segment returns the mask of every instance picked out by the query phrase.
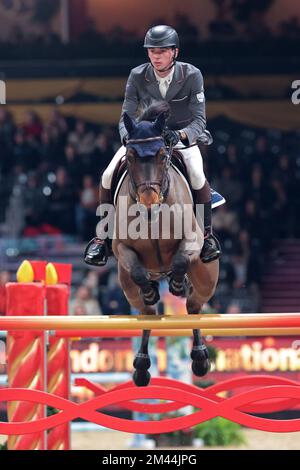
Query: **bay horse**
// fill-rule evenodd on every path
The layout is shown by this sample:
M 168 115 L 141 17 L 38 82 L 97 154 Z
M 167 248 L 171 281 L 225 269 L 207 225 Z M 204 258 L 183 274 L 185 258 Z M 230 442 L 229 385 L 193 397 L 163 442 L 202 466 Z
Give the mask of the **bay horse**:
M 159 299 L 159 280 L 168 279 L 170 293 L 178 296 L 186 297 L 186 307 L 188 314 L 199 314 L 204 303 L 214 295 L 219 273 L 219 260 L 204 264 L 199 257 L 203 244 L 203 231 L 194 213 L 192 195 L 182 177 L 172 166 L 170 153 L 164 142 L 163 134 L 165 127 L 165 113 L 156 111 L 156 120 L 134 120 L 124 113 L 124 122 L 128 135 L 125 158 L 128 172 L 122 183 L 117 197 L 115 219 L 114 237 L 112 245 L 113 252 L 118 262 L 118 274 L 120 284 L 129 303 L 143 315 L 156 315 L 155 305 Z M 152 330 L 143 330 L 140 348 L 135 357 L 133 364 L 134 370 L 133 379 L 136 386 L 147 386 L 151 377 L 148 370 L 151 364 L 148 352 L 148 342 Z M 202 341 L 200 329 L 193 331 L 193 344 L 191 352 L 192 370 L 196 376 L 203 376 L 209 371 L 210 365 L 207 347 Z M 130 211 L 136 204 L 141 209 L 143 222 L 148 231 L 147 238 L 130 234 L 130 223 L 135 223 Z M 180 238 L 175 236 L 176 227 L 183 222 L 187 207 L 192 207 L 189 227 Z M 168 237 L 164 237 L 162 207 L 173 208 Z M 159 227 L 158 235 L 154 239 L 149 232 L 153 226 Z M 127 229 L 121 233 L 121 225 L 126 219 Z M 128 206 L 127 215 L 124 210 L 124 200 Z M 147 108 L 143 115 L 147 116 Z

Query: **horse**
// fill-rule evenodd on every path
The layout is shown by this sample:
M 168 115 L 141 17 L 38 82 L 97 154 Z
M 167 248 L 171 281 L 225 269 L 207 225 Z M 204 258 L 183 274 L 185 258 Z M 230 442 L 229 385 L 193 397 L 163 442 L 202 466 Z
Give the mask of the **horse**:
M 147 113 L 147 108 L 138 122 L 124 112 L 124 122 L 128 135 L 125 158 L 127 166 L 127 173 L 121 184 L 116 200 L 115 223 L 112 249 L 118 263 L 118 275 L 120 284 L 129 303 L 142 315 L 155 315 L 159 297 L 159 280 L 168 279 L 169 291 L 174 295 L 186 298 L 187 314 L 200 314 L 203 305 L 214 295 L 219 273 L 219 260 L 204 264 L 200 258 L 204 237 L 200 222 L 194 213 L 192 194 L 186 183 L 171 163 L 171 149 L 166 146 L 163 135 L 166 123 L 166 113 L 153 112 L 153 104 L 152 111 Z M 148 352 L 148 346 L 151 330 L 143 330 L 141 344 L 133 363 L 134 370 L 133 379 L 136 386 L 147 386 L 151 378 L 149 371 L 151 364 Z M 208 350 L 202 339 L 200 330 L 196 329 L 193 332 L 193 343 L 191 351 L 192 371 L 197 376 L 203 376 L 210 370 L 210 364 Z M 176 236 L 176 228 L 182 224 L 188 208 L 191 208 L 189 226 L 180 237 Z M 166 238 L 163 228 L 163 207 L 171 210 L 169 233 Z M 148 236 L 140 236 L 129 229 L 142 225 Z M 139 225 L 134 217 L 136 207 L 140 210 Z M 156 237 L 152 237 L 150 232 L 154 227 L 158 233 Z M 148 114 L 156 116 L 155 120 L 146 120 Z M 124 200 L 128 209 L 125 215 Z

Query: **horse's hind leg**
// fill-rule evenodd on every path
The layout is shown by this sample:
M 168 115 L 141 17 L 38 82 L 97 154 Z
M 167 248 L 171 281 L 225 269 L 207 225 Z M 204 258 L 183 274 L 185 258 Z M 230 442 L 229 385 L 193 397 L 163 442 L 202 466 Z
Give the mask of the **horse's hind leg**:
M 200 314 L 203 304 L 209 300 L 214 293 L 218 277 L 219 264 L 217 260 L 210 263 L 204 264 L 200 260 L 192 265 L 189 273 L 189 277 L 193 286 L 193 293 L 187 298 L 187 308 L 188 314 Z M 193 331 L 193 344 L 191 353 L 192 365 L 192 370 L 196 376 L 204 376 L 209 371 L 210 367 L 209 355 L 208 350 L 202 339 L 201 332 L 198 328 Z
M 136 386 L 146 386 L 150 383 L 151 376 L 148 370 L 151 366 L 151 362 L 150 357 L 148 351 L 148 346 L 151 330 L 143 330 L 141 345 L 135 357 L 133 364 L 135 371 L 133 375 L 133 380 Z
M 206 375 L 210 368 L 209 354 L 207 348 L 202 339 L 201 333 L 201 329 L 193 329 L 193 344 L 190 356 L 192 360 L 192 370 L 195 375 L 199 377 Z M 200 300 L 193 294 L 187 298 L 187 308 L 188 314 L 197 314 L 201 313 L 202 304 Z

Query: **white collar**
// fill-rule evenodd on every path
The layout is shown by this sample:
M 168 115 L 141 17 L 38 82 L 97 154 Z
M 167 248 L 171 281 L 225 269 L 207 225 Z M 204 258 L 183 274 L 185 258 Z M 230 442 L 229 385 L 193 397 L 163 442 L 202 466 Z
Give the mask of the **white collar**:
M 153 69 L 155 76 L 158 82 L 162 82 L 167 81 L 170 86 L 170 84 L 173 78 L 175 67 L 176 66 L 173 66 L 170 72 L 167 76 L 163 77 L 160 77 L 157 73 L 153 67 Z

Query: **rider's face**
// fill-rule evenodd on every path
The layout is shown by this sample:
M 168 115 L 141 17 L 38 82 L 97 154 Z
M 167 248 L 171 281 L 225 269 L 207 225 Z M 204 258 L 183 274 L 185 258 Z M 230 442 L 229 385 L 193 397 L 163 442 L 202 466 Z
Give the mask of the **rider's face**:
M 153 66 L 157 72 L 164 71 L 170 64 L 173 60 L 174 49 L 170 47 L 168 48 L 148 48 L 148 56 Z M 178 49 L 176 49 L 176 56 L 178 52 Z

